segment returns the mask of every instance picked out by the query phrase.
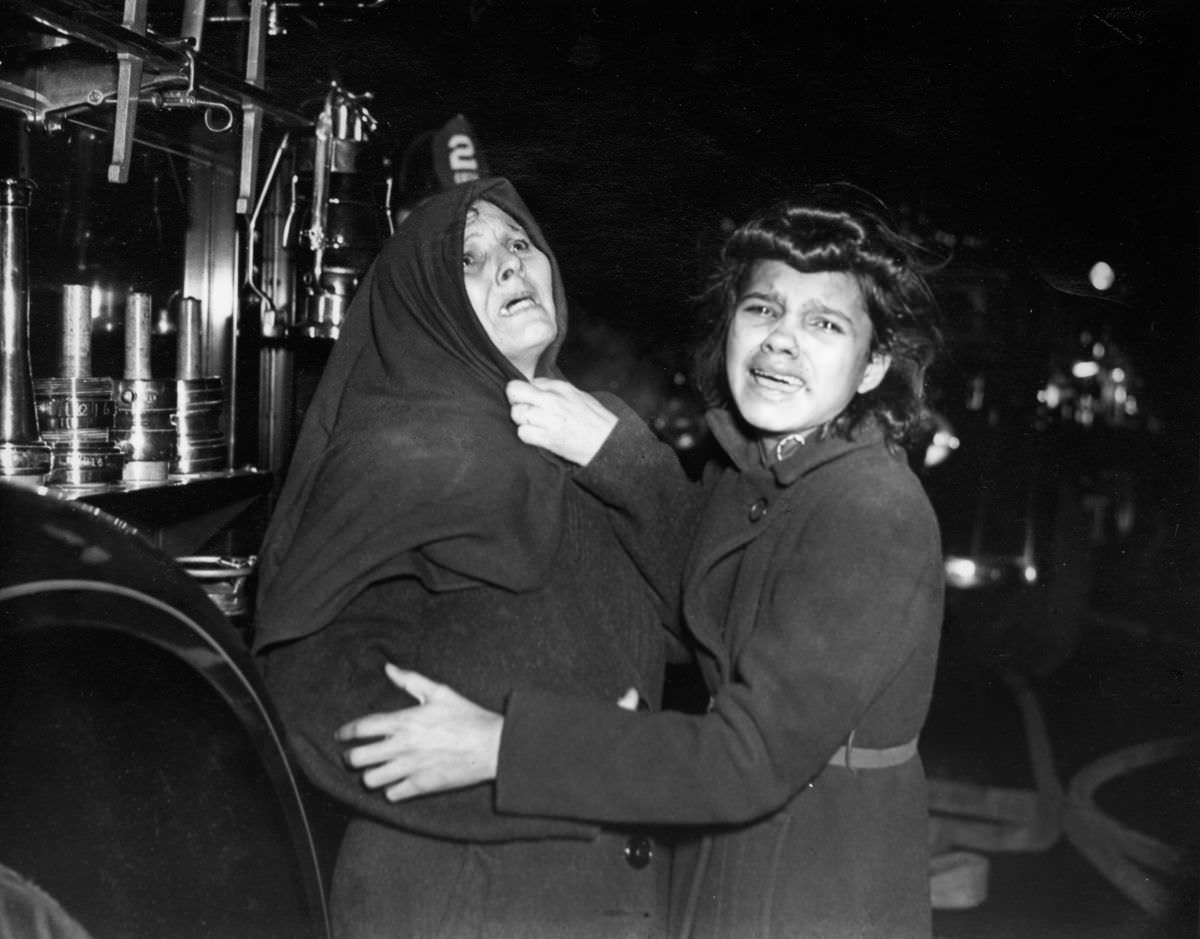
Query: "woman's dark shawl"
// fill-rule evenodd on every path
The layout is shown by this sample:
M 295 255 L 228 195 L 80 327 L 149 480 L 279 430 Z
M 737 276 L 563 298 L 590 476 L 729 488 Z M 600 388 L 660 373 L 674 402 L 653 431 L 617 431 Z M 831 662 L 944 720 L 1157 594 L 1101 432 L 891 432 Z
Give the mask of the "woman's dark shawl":
M 492 202 L 518 220 L 551 262 L 559 333 L 540 361 L 537 374 L 557 375 L 555 359 L 566 332 L 566 302 L 557 264 L 538 226 L 512 186 L 501 178 L 466 183 L 417 207 L 381 251 L 359 287 L 304 420 L 281 496 L 272 516 L 260 555 L 255 650 L 308 635 L 329 625 L 349 601 L 374 582 L 415 576 L 431 591 L 449 591 L 483 583 L 513 591 L 533 590 L 544 582 L 559 546 L 566 465 L 518 441 L 503 386 L 521 375 L 491 342 L 471 307 L 463 282 L 462 245 L 466 209 L 479 198 Z

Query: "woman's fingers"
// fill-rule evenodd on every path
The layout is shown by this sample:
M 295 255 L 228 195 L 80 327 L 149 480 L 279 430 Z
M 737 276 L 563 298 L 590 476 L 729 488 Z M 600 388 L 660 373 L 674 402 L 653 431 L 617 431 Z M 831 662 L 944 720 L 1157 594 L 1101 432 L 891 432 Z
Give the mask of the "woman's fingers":
M 549 395 L 548 390 L 533 382 L 522 380 L 514 380 L 507 383 L 505 391 L 507 399 L 511 405 L 523 403 L 532 404 L 539 402 Z
M 551 428 L 562 424 L 565 419 L 561 405 L 561 396 L 525 381 L 514 381 L 509 383 L 507 391 L 510 408 L 510 418 L 519 428 L 526 426 Z
M 559 379 L 536 378 L 532 381 L 516 380 L 509 382 L 506 388 L 506 396 L 511 406 L 526 405 L 522 412 L 546 412 L 566 414 L 576 411 L 587 411 L 601 416 L 609 412 L 590 394 L 579 389 L 570 383 Z
M 531 380 L 517 379 L 510 381 L 505 390 L 511 400 L 522 400 L 525 395 L 536 396 L 541 393 L 560 393 L 566 390 L 574 390 L 575 386 L 566 380 L 544 377 L 536 377 Z
M 590 395 L 579 390 L 569 383 L 554 379 L 535 379 L 531 381 L 513 381 L 506 386 L 506 394 L 510 403 L 510 415 L 517 428 L 518 437 L 527 444 L 540 447 L 580 466 L 586 466 L 599 450 L 617 422 L 617 417 Z

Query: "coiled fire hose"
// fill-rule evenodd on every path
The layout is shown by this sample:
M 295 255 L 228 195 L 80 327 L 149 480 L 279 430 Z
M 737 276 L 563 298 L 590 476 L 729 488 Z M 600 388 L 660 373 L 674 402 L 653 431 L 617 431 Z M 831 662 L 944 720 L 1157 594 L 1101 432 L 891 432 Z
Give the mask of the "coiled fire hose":
M 931 898 L 935 909 L 966 909 L 982 903 L 987 893 L 987 860 L 980 852 L 1042 851 L 1054 845 L 1062 835 L 1119 891 L 1153 917 L 1166 916 L 1172 907 L 1173 887 L 1188 873 L 1182 852 L 1102 811 L 1094 799 L 1097 790 L 1120 776 L 1156 764 L 1200 752 L 1200 737 L 1178 737 L 1152 741 L 1119 749 L 1096 760 L 1077 772 L 1064 791 L 1055 768 L 1053 752 L 1041 706 L 1032 688 L 1016 674 L 1004 674 L 1005 682 L 1014 696 L 1023 723 L 1035 789 L 994 787 L 941 779 L 930 779 Z

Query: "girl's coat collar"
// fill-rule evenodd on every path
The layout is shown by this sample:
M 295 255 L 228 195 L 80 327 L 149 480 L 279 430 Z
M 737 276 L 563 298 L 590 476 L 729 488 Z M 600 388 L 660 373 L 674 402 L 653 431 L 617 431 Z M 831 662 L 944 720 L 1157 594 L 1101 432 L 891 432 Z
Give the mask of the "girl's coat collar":
M 852 439 L 837 437 L 820 438 L 815 432 L 783 461 L 767 463 L 759 440 L 748 435 L 740 424 L 727 409 L 714 409 L 707 413 L 707 422 L 715 438 L 740 472 L 748 473 L 770 472 L 780 486 L 789 486 L 814 469 L 847 453 L 883 443 L 883 433 L 877 424 L 869 423 L 857 430 Z

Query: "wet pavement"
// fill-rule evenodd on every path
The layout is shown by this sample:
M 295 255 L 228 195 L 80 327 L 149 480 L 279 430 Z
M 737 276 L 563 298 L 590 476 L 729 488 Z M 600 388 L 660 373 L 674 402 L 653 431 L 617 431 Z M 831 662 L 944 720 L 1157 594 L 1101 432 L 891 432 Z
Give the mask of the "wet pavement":
M 935 937 L 945 939 L 1198 939 L 1200 900 L 1200 746 L 1185 742 L 1177 755 L 1116 775 L 1095 789 L 1094 803 L 1108 820 L 1178 852 L 1176 876 L 1162 876 L 1143 866 L 1123 868 L 1133 875 L 1133 888 L 1121 889 L 1102 870 L 1121 871 L 1119 859 L 1095 854 L 1115 841 L 1101 839 L 1090 860 L 1075 839 L 1062 832 L 1043 850 L 979 850 L 989 863 L 986 900 L 970 909 L 935 911 Z M 1044 718 L 1050 763 L 1064 787 L 1103 757 L 1146 749 L 1160 742 L 1200 734 L 1200 613 L 1194 585 L 1134 583 L 1101 567 L 1075 651 L 1048 675 L 1028 676 L 1024 683 Z M 921 748 L 931 779 L 948 779 L 984 787 L 1035 789 L 1028 727 L 1011 688 L 991 662 L 982 662 L 964 639 L 965 626 L 949 622 L 933 705 Z M 1144 901 L 1143 887 L 1159 902 Z

